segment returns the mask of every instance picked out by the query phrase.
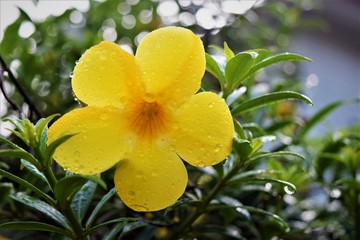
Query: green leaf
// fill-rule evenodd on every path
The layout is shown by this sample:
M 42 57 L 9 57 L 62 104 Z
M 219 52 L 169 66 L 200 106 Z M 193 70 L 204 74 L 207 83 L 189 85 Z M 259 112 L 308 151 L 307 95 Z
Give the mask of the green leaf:
M 228 87 L 227 92 L 231 92 L 238 87 L 242 80 L 244 80 L 248 74 L 250 68 L 254 65 L 255 59 L 257 55 L 245 52 L 238 54 L 227 62 L 227 64 L 225 68 L 225 77 Z
M 11 198 L 29 207 L 42 213 L 55 221 L 61 225 L 68 229 L 71 229 L 67 220 L 58 210 L 46 203 L 38 199 L 31 196 L 26 195 L 25 193 L 19 192 L 14 195 L 11 195 Z
M 11 222 L 8 222 L 0 224 L 0 229 L 9 230 L 29 230 L 46 231 L 60 234 L 67 237 L 71 238 L 73 237 L 71 233 L 70 232 L 54 226 L 52 225 L 47 224 L 39 222 L 31 221 L 15 221 Z
M 35 130 L 37 139 L 37 142 L 40 143 L 42 139 L 41 139 L 43 135 L 43 132 L 47 126 L 55 117 L 60 116 L 60 114 L 54 114 L 46 118 L 42 118 L 39 120 L 38 121 L 35 126 Z
M 297 153 L 286 151 L 278 151 L 280 152 L 275 152 L 267 153 L 256 155 L 253 157 L 251 157 L 249 161 L 257 161 L 261 159 L 268 158 L 286 157 L 294 157 L 298 158 L 302 160 L 305 160 L 305 157 Z
M 66 201 L 72 201 L 72 199 L 75 195 L 78 190 L 89 180 L 80 175 L 73 175 L 61 179 L 58 181 L 54 187 L 54 192 L 57 200 L 61 203 L 66 203 Z
M 282 219 L 282 218 L 277 215 L 267 211 L 265 211 L 261 209 L 249 206 L 238 206 L 236 207 L 241 208 L 249 211 L 250 212 L 256 213 L 258 214 L 262 214 L 270 217 L 277 221 L 277 222 L 285 232 L 289 232 L 290 230 L 288 223 Z
M 124 227 L 127 223 L 128 222 L 121 222 L 112 227 L 110 231 L 109 231 L 103 236 L 102 240 L 110 240 L 115 239 L 115 238 Z
M 290 53 L 283 53 L 277 55 L 271 56 L 254 65 L 249 71 L 248 74 L 249 76 L 264 68 L 277 63 L 287 61 L 305 61 L 312 62 L 312 60 L 308 58 L 301 55 Z
M 253 149 L 249 141 L 248 140 L 240 139 L 234 139 L 233 144 L 233 148 L 236 153 L 239 157 L 242 162 L 247 161 L 248 157 L 252 151 Z
M 233 51 L 231 50 L 226 42 L 224 42 L 224 53 L 227 61 L 228 61 L 234 57 L 235 57 L 235 55 Z
M 16 149 L 3 149 L 5 150 L 0 150 L 0 156 L 13 157 L 15 157 L 26 160 L 26 161 L 30 162 L 30 163 L 38 168 L 40 168 L 40 166 L 36 158 L 34 158 L 34 156 L 24 150 Z
M 231 180 L 232 181 L 240 182 L 242 178 L 243 179 L 246 179 L 250 177 L 261 176 L 265 174 L 267 174 L 267 175 L 276 173 L 279 171 L 268 169 L 258 169 L 256 170 L 251 170 L 240 173 L 234 176 L 229 182 L 229 184 L 232 184 Z
M 246 178 L 234 179 L 228 182 L 229 185 L 235 185 L 239 184 L 252 183 L 252 184 L 257 182 L 260 183 L 273 183 L 282 185 L 284 187 L 284 191 L 287 193 L 292 194 L 296 191 L 296 189 L 295 185 L 289 182 L 282 180 L 266 177 L 248 177 L 250 178 Z
M 23 149 L 17 145 L 6 139 L 0 136 L 0 142 L 3 142 L 7 144 L 14 149 L 15 149 L 26 151 Z
M 247 140 L 244 130 L 241 124 L 234 118 L 233 119 L 235 132 L 238 136 L 240 139 Z
M 21 164 L 32 173 L 36 176 L 40 178 L 40 179 L 48 184 L 48 182 L 46 178 L 43 173 L 40 172 L 36 167 L 37 166 L 35 166 L 29 162 L 23 159 L 21 159 Z
M 270 104 L 273 103 L 286 100 L 301 100 L 305 102 L 310 105 L 312 105 L 312 101 L 306 96 L 296 92 L 288 91 L 284 91 L 280 92 L 276 92 L 267 94 L 245 101 L 237 106 L 230 111 L 234 115 L 256 109 Z
M 0 175 L 5 177 L 31 190 L 38 195 L 48 202 L 52 204 L 55 204 L 55 201 L 48 195 L 30 183 L 25 180 L 10 173 L 2 169 L 0 169 Z
M 206 53 L 205 52 L 206 62 L 206 70 L 210 73 L 216 78 L 219 80 L 220 84 L 224 85 L 224 83 L 225 79 L 223 74 L 218 64 L 210 54 Z
M 75 195 L 71 204 L 71 206 L 73 209 L 75 214 L 80 221 L 84 218 L 86 212 L 91 202 L 96 189 L 97 184 L 95 182 L 89 181 L 85 183 Z
M 112 188 L 108 193 L 103 196 L 103 197 L 96 206 L 89 217 L 86 223 L 87 228 L 88 227 L 91 226 L 92 223 L 97 215 L 104 205 L 115 193 L 115 188 Z
M 115 223 L 126 222 L 126 223 L 131 222 L 137 222 L 138 220 L 137 218 L 123 217 L 124 218 L 119 218 L 115 219 L 105 222 L 102 223 L 93 227 L 87 231 L 87 233 L 91 233 L 104 226 Z M 145 224 L 141 226 L 143 226 L 146 224 L 141 222 L 140 223 Z

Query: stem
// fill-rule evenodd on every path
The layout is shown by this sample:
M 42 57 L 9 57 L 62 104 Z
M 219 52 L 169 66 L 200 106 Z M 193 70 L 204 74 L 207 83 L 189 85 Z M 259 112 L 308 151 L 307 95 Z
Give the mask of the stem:
M 230 179 L 233 175 L 237 173 L 241 166 L 240 164 L 237 164 L 226 174 L 224 178 L 220 179 L 215 186 L 211 191 L 208 196 L 205 197 L 202 202 L 200 207 L 196 208 L 196 210 L 191 213 L 181 224 L 178 228 L 174 229 L 174 231 L 171 231 L 167 239 L 173 239 L 178 238 L 185 233 L 185 229 L 186 231 L 200 216 L 201 215 L 206 212 L 206 209 L 209 204 L 216 196 L 222 188 Z
M 63 212 L 67 219 L 69 221 L 73 231 L 74 237 L 73 239 L 80 240 L 86 240 L 87 238 L 85 231 L 82 226 L 81 224 L 75 215 L 74 212 L 71 207 L 70 204 L 68 204 L 63 208 Z

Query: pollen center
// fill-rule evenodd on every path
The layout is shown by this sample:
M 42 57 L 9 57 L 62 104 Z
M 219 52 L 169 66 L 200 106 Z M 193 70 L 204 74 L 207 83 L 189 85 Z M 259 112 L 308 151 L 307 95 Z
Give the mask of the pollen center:
M 161 105 L 156 102 L 150 102 L 144 101 L 135 105 L 131 114 L 130 121 L 130 125 L 134 132 L 138 134 L 138 136 L 144 139 L 151 140 L 155 138 L 160 134 L 166 131 L 169 119 L 164 109 Z

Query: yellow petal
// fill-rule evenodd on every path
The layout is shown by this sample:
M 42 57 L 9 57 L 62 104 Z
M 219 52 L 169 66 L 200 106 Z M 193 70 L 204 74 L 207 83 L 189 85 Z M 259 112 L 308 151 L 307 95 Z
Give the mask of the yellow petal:
M 117 109 L 112 107 L 102 108 L 91 106 L 74 110 L 66 114 L 59 119 L 49 128 L 48 135 L 48 145 L 58 138 L 67 134 L 76 134 L 57 148 L 54 155 L 54 159 L 66 170 L 76 173 L 90 175 L 102 172 L 110 168 L 126 156 L 126 154 L 131 148 L 128 137 L 126 124 L 122 119 L 122 113 Z
M 75 67 L 72 80 L 72 88 L 77 98 L 89 105 L 102 106 L 112 105 L 113 106 L 121 106 L 127 97 L 132 94 L 132 90 L 139 89 L 139 84 L 134 56 L 133 56 L 122 49 L 117 45 L 115 43 L 103 41 L 87 50 L 79 60 L 79 62 Z
M 193 165 L 202 167 L 205 166 L 214 165 L 222 161 L 230 154 L 232 147 L 232 141 L 234 134 L 234 128 L 231 114 L 224 100 L 214 93 L 208 92 L 203 92 L 193 96 L 191 99 L 180 108 L 176 116 L 178 124 L 174 126 L 175 129 L 174 134 L 176 151 L 184 160 Z
M 189 30 L 184 28 L 176 27 L 165 27 L 154 31 L 145 36 L 138 48 L 136 54 L 136 62 L 139 67 L 139 72 L 146 92 L 149 98 L 153 98 L 159 101 L 164 101 L 175 107 L 178 103 L 182 103 L 196 93 L 200 87 L 200 83 L 205 70 L 205 54 L 202 42 L 199 37 Z
M 127 206 L 132 209 L 140 212 L 155 211 L 163 209 L 171 205 L 184 193 L 188 180 L 186 168 L 181 160 L 175 153 L 165 149 L 145 147 L 141 147 L 130 154 L 128 158 L 119 162 L 115 174 L 115 180 L 116 191 Z

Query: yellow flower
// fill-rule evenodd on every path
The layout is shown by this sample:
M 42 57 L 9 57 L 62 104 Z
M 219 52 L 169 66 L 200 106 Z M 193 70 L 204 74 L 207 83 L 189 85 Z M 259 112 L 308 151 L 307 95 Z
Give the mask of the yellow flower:
M 205 70 L 205 54 L 201 40 L 189 30 L 177 27 L 166 27 L 151 32 L 143 39 L 134 56 L 121 49 L 117 44 L 104 41 L 86 51 L 75 67 L 72 80 L 72 88 L 78 99 L 87 104 L 84 108 L 76 109 L 64 115 L 49 128 L 48 144 L 66 134 L 77 134 L 58 147 L 53 158 L 65 169 L 76 173 L 88 175 L 100 173 L 110 168 L 118 162 L 114 179 L 117 192 L 126 205 L 136 211 L 153 211 L 163 209 L 174 203 L 184 192 L 188 181 L 187 172 L 182 159 L 194 166 L 202 167 L 216 164 L 224 160 L 231 153 L 232 140 L 234 131 L 230 111 L 222 98 L 211 92 L 196 93 L 200 87 L 201 79 Z

